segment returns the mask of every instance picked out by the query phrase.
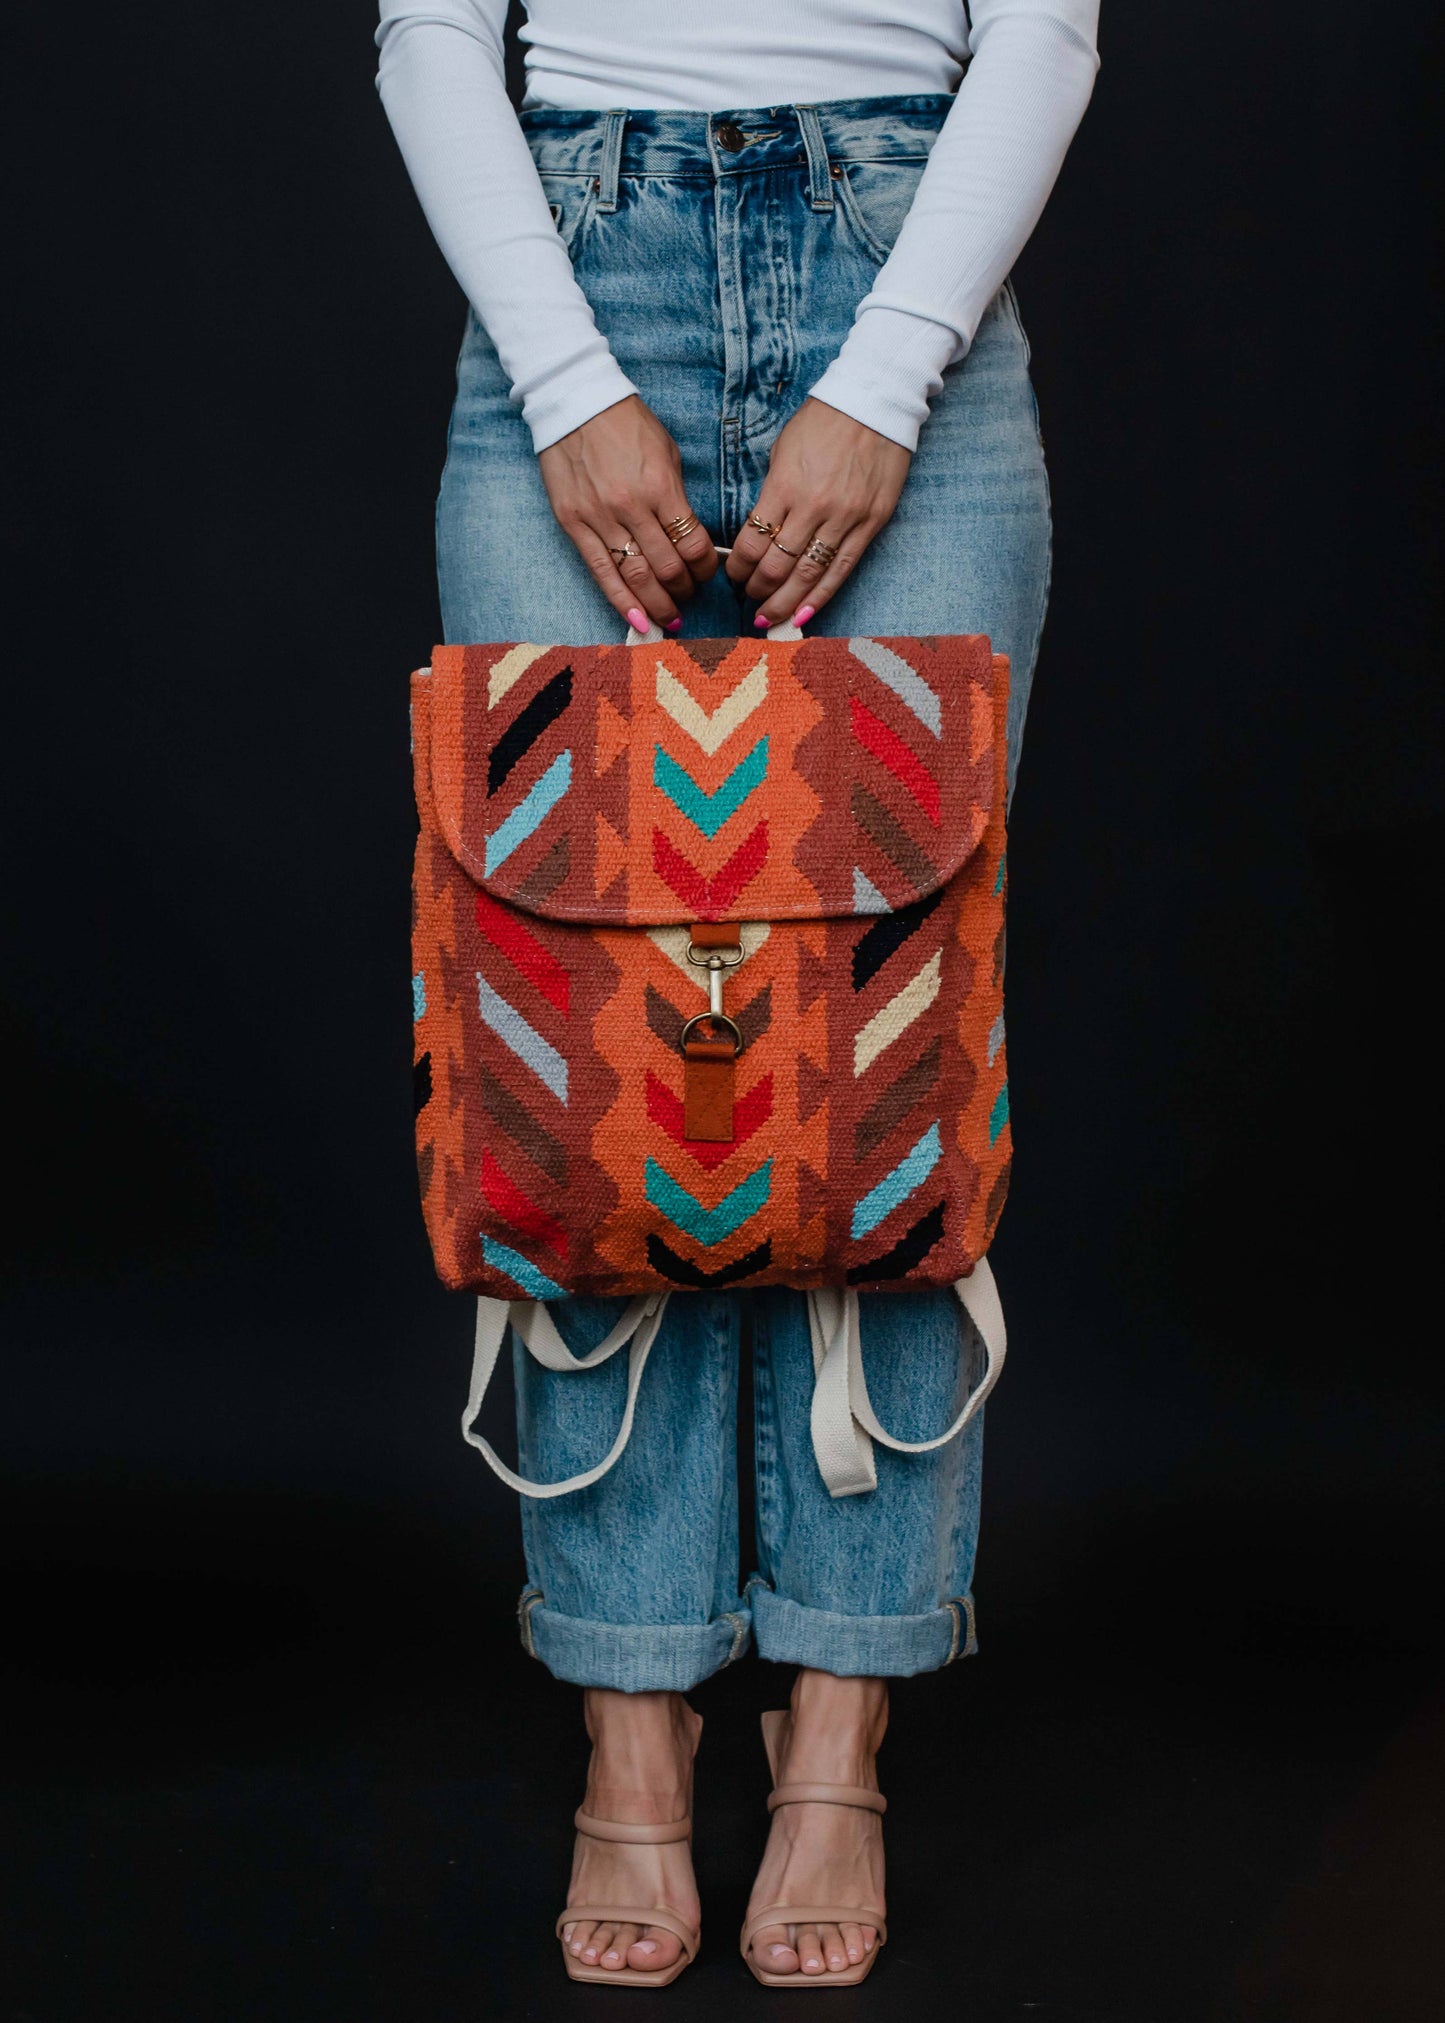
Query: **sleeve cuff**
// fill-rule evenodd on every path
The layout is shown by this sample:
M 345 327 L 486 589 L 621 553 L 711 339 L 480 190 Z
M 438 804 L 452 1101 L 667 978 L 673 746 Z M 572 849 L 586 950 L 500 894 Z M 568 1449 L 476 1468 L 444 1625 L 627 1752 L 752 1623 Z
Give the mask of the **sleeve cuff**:
M 966 351 L 954 329 L 927 318 L 882 306 L 862 309 L 838 355 L 810 390 L 810 396 L 847 414 L 909 450 L 914 451 L 932 399 L 941 391 L 943 371 Z
M 639 392 L 609 353 L 605 358 L 588 362 L 584 370 L 568 375 L 526 398 L 522 412 L 532 434 L 535 453 L 539 453 L 605 409 Z

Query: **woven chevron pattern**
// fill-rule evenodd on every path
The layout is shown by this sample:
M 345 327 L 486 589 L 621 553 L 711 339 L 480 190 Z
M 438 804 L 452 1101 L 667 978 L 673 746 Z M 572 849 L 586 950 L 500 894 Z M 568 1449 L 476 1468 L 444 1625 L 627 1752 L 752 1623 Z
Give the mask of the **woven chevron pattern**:
M 986 1250 L 1006 1193 L 1011 1149 L 1003 1011 L 1005 660 L 976 635 L 920 640 L 705 641 L 580 649 L 526 644 L 441 648 L 413 681 L 413 738 L 420 827 L 414 880 L 413 981 L 418 1159 L 425 1213 L 439 1272 L 449 1285 L 510 1297 L 824 1283 L 879 1287 L 956 1280 Z M 726 979 L 726 1008 L 742 1032 L 729 1141 L 688 1141 L 680 1040 L 685 1021 L 707 1003 L 705 974 L 687 961 L 689 922 L 737 920 L 744 957 Z

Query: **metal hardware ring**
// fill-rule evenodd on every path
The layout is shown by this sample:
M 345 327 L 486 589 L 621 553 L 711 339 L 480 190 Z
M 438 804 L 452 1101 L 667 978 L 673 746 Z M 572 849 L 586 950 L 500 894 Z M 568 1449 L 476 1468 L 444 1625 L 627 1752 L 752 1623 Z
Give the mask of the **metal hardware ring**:
M 692 1029 L 696 1026 L 713 1023 L 728 1029 L 733 1036 L 736 1056 L 745 1050 L 745 1040 L 737 1023 L 725 1013 L 708 1010 L 694 1015 L 684 1023 L 679 1039 L 679 1048 L 684 1054 Z
M 748 524 L 765 535 L 771 537 L 778 533 L 778 526 L 764 521 L 754 512 L 749 515 Z
M 772 544 L 789 557 L 795 559 L 804 552 L 802 551 L 796 551 L 789 548 L 774 537 Z
M 629 541 L 624 547 L 609 547 L 609 552 L 620 560 L 628 557 L 641 555 L 642 551 L 635 542 Z
M 809 543 L 804 553 L 805 558 L 825 569 L 830 565 L 838 551 L 836 547 L 816 538 Z
M 697 945 L 689 940 L 686 953 L 686 960 L 694 966 L 708 968 L 730 969 L 739 965 L 745 957 L 747 951 L 739 945 L 738 952 L 731 961 L 723 960 L 723 950 L 717 949 L 695 952 Z

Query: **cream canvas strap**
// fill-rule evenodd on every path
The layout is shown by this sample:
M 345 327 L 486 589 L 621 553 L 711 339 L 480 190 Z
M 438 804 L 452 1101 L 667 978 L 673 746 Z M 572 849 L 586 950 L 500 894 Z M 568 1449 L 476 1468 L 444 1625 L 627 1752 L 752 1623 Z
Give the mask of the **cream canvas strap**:
M 571 1353 L 542 1301 L 509 1301 L 479 1297 L 472 1377 L 461 1429 L 466 1440 L 479 1450 L 502 1480 L 520 1492 L 538 1498 L 558 1496 L 590 1486 L 608 1471 L 624 1450 L 631 1432 L 638 1388 L 670 1295 L 662 1292 L 632 1301 L 602 1343 L 580 1358 Z M 533 1357 L 547 1369 L 575 1372 L 597 1366 L 625 1345 L 629 1346 L 628 1382 L 622 1422 L 611 1449 L 595 1466 L 552 1485 L 530 1483 L 508 1467 L 485 1439 L 473 1430 L 510 1322 Z
M 506 1484 L 531 1497 L 553 1497 L 588 1487 L 607 1473 L 625 1449 L 631 1432 L 639 1384 L 671 1294 L 661 1293 L 633 1300 L 604 1340 L 585 1356 L 572 1355 L 543 1302 L 480 1298 L 471 1382 L 462 1432 Z M 863 1366 L 859 1296 L 855 1290 L 817 1289 L 806 1294 L 815 1376 L 811 1416 L 812 1444 L 821 1476 L 833 1498 L 875 1489 L 874 1439 L 901 1453 L 933 1451 L 958 1435 L 979 1410 L 1001 1373 L 1006 1351 L 1006 1331 L 996 1284 L 986 1259 L 981 1259 L 970 1275 L 955 1282 L 954 1292 L 979 1332 L 985 1348 L 985 1371 L 950 1426 L 934 1438 L 912 1442 L 894 1438 L 878 1421 L 868 1395 Z M 628 1382 L 621 1424 L 610 1449 L 593 1467 L 557 1483 L 533 1484 L 508 1467 L 475 1428 L 509 1322 L 538 1363 L 551 1370 L 577 1372 L 599 1365 L 624 1346 L 629 1348 Z
M 815 1376 L 811 1416 L 813 1445 L 819 1468 L 832 1497 L 855 1494 L 875 1488 L 877 1479 L 872 1444 L 874 1439 L 899 1452 L 923 1453 L 951 1441 L 976 1414 L 1001 1373 L 1006 1351 L 1006 1330 L 996 1284 L 986 1259 L 980 1259 L 971 1274 L 954 1282 L 955 1294 L 980 1333 L 986 1356 L 985 1372 L 949 1427 L 931 1440 L 905 1441 L 894 1437 L 879 1423 L 868 1395 L 862 1356 L 859 1296 L 855 1290 L 819 1289 L 808 1293 L 808 1307 Z

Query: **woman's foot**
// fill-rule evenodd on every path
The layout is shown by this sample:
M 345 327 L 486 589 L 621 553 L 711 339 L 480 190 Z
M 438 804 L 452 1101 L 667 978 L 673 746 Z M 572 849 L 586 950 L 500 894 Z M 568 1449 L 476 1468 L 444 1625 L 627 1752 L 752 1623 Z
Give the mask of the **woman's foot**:
M 881 1815 L 858 1808 L 825 1803 L 797 1803 L 779 1807 L 773 1814 L 771 1833 L 753 1890 L 751 1903 L 865 1904 L 883 1909 L 884 1863 Z M 887 1727 L 887 1687 L 883 1679 L 839 1676 L 807 1669 L 798 1671 L 791 1697 L 791 1717 L 784 1729 L 777 1783 L 828 1782 L 878 1789 L 874 1758 Z M 875 1926 L 845 1922 L 837 1924 L 764 1926 L 752 1938 L 752 1954 L 757 1963 L 771 1973 L 812 1975 L 843 1970 L 865 1958 L 878 1943 Z
M 657 1824 L 679 1820 L 691 1810 L 693 1761 L 703 1721 L 678 1692 L 621 1692 L 588 1687 L 584 1692 L 584 1716 L 593 1747 L 583 1808 L 595 1816 L 634 1823 Z M 578 1832 L 567 1903 L 657 1904 L 675 1912 L 695 1930 L 700 1910 L 688 1842 L 624 1843 L 599 1840 Z M 583 1920 L 563 1925 L 562 1943 L 579 1962 L 608 1969 L 661 1970 L 673 1964 L 684 1950 L 678 1937 L 665 1927 Z

